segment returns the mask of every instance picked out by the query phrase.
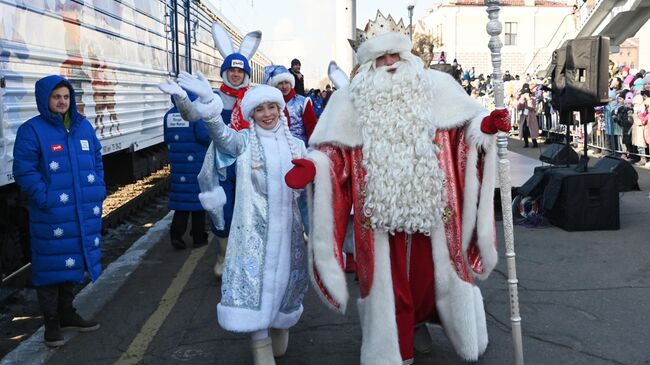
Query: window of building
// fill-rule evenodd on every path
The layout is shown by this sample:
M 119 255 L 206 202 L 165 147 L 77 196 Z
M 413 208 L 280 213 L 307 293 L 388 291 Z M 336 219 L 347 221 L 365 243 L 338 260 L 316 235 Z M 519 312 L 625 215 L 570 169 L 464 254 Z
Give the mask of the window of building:
M 505 45 L 507 46 L 512 45 L 516 45 L 517 29 L 517 24 L 519 23 L 513 22 L 505 22 L 505 32 L 504 30 L 505 38 Z

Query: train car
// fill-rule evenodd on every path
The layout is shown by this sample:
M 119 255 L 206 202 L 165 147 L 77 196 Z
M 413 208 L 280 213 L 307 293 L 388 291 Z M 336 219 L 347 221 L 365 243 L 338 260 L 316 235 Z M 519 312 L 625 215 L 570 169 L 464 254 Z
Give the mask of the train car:
M 3 278 L 29 261 L 27 214 L 12 175 L 13 151 L 16 132 L 20 124 L 37 114 L 34 92 L 34 82 L 47 75 L 59 74 L 68 78 L 76 89 L 78 110 L 95 126 L 96 133 L 102 144 L 107 180 L 120 181 L 146 174 L 146 161 L 161 161 L 156 155 L 164 154 L 162 117 L 171 106 L 169 97 L 158 90 L 157 85 L 167 78 L 176 76 L 180 71 L 203 72 L 216 88 L 221 82 L 219 74 L 222 58 L 214 47 L 211 35 L 211 24 L 218 21 L 227 29 L 236 45 L 242 40 L 242 33 L 210 5 L 198 0 L 0 0 L 0 273 Z M 253 83 L 262 83 L 263 67 L 270 64 L 270 60 L 258 52 L 251 62 Z

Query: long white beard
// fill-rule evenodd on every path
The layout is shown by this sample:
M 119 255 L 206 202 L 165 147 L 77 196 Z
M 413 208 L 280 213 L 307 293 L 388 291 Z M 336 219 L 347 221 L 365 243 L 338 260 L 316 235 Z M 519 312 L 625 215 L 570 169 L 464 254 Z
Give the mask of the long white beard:
M 394 75 L 386 72 L 385 68 L 375 69 L 367 66 L 353 79 L 350 90 L 354 105 L 358 112 L 363 138 L 363 165 L 366 170 L 366 194 L 363 213 L 370 219 L 372 227 L 390 232 L 423 233 L 429 235 L 442 213 L 446 199 L 443 186 L 444 173 L 439 167 L 438 156 L 439 149 L 434 143 L 436 130 L 428 119 L 432 116 L 428 101 L 427 84 L 424 80 L 425 75 L 418 71 L 419 64 L 403 60 Z

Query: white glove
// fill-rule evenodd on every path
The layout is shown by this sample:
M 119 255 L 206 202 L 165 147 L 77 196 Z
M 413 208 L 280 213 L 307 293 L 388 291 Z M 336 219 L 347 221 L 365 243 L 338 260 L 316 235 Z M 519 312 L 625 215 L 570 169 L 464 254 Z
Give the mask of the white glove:
M 187 72 L 181 71 L 178 77 L 178 84 L 184 89 L 197 95 L 202 103 L 206 104 L 211 102 L 214 98 L 214 94 L 211 86 L 209 82 L 199 71 L 196 78 Z
M 225 205 L 227 199 L 224 191 L 221 186 L 218 186 L 209 192 L 199 193 L 198 197 L 203 208 L 207 211 L 212 211 L 220 209 Z
M 158 88 L 165 93 L 169 95 L 172 95 L 180 98 L 183 99 L 188 97 L 187 92 L 175 82 L 169 78 L 167 78 L 165 83 L 158 84 Z

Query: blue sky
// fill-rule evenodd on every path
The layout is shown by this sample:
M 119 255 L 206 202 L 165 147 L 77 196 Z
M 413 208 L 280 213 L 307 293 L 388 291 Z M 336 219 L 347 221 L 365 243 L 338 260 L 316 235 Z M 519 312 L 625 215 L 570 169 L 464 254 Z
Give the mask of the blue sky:
M 291 59 L 300 58 L 307 83 L 306 87 L 317 87 L 316 83 L 325 77 L 327 65 L 334 55 L 333 45 L 335 38 L 335 0 L 288 0 L 284 1 L 262 0 L 208 0 L 232 22 L 244 32 L 261 29 L 263 35 L 260 50 L 276 63 L 288 65 Z M 369 19 L 374 18 L 378 9 L 385 14 L 390 14 L 397 19 L 402 18 L 408 23 L 407 0 L 357 0 L 357 28 L 363 28 Z M 415 23 L 435 1 L 420 1 L 415 1 L 413 22 Z

